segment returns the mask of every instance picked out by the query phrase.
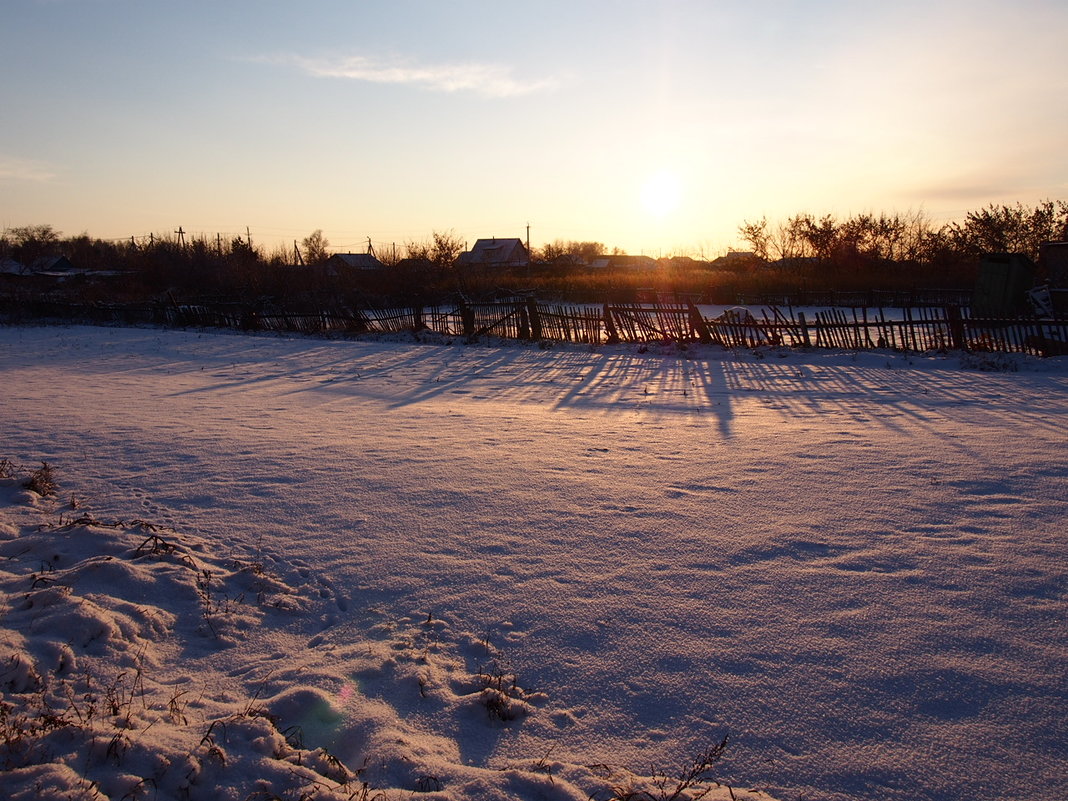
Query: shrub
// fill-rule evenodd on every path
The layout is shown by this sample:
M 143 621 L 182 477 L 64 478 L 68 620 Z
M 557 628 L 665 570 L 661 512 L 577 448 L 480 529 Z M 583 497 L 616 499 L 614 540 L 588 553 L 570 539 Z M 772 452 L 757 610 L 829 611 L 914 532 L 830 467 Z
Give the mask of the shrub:
M 46 462 L 42 462 L 41 467 L 31 473 L 29 477 L 24 484 L 25 488 L 44 496 L 55 494 L 58 487 L 55 477 L 53 468 Z

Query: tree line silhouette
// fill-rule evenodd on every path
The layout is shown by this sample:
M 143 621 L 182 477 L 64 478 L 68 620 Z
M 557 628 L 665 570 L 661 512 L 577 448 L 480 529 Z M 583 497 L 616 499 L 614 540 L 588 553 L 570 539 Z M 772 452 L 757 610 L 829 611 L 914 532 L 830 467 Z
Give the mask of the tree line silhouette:
M 65 237 L 46 224 L 6 229 L 0 237 L 0 261 L 30 266 L 63 255 L 77 271 L 68 281 L 4 281 L 5 292 L 76 293 L 80 299 L 118 302 L 170 298 L 214 297 L 246 302 L 272 299 L 292 305 L 301 301 L 437 302 L 458 294 L 478 299 L 519 292 L 574 301 L 626 300 L 644 291 L 684 293 L 707 302 L 732 302 L 740 295 L 820 290 L 971 289 L 983 253 L 1019 252 L 1037 261 L 1042 242 L 1068 240 L 1068 202 L 1048 200 L 1036 204 L 992 205 L 967 213 L 963 219 L 935 226 L 923 212 L 860 214 L 843 217 L 800 213 L 781 221 L 744 221 L 737 230 L 745 248 L 711 260 L 684 255 L 645 261 L 641 268 L 614 258 L 622 254 L 597 242 L 553 241 L 532 253 L 530 266 L 511 268 L 461 264 L 464 241 L 451 231 L 435 231 L 427 240 L 407 242 L 400 250 L 376 254 L 383 265 L 379 270 L 349 270 L 331 263 L 329 243 L 318 229 L 303 239 L 301 247 L 268 249 L 252 244 L 250 237 L 165 234 L 119 241 L 96 239 L 87 234 Z

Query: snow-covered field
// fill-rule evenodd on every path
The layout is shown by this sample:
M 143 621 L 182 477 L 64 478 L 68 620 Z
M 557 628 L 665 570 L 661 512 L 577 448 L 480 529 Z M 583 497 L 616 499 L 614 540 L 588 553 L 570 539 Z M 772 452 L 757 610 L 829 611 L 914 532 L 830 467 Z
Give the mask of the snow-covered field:
M 74 327 L 0 328 L 0 455 L 12 476 L 0 482 L 0 692 L 0 796 L 7 798 L 337 798 L 606 799 L 645 789 L 651 798 L 671 798 L 678 775 L 729 734 L 712 774 L 742 799 L 753 788 L 780 799 L 1068 799 L 1068 360 L 1001 360 L 1018 372 L 984 372 L 954 356 L 923 358 L 892 354 L 556 349 L 241 336 L 229 333 Z M 58 492 L 42 498 L 22 485 L 43 460 L 55 469 Z M 732 791 L 696 782 L 680 799 L 711 786 L 711 799 Z

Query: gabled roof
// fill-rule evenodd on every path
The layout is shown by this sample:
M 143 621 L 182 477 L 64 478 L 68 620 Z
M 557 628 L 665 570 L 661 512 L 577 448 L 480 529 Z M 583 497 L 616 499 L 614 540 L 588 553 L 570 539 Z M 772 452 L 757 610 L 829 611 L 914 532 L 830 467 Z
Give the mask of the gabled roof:
M 562 253 L 551 260 L 550 263 L 559 266 L 584 266 L 588 263 L 585 258 L 579 254 L 571 253 Z
M 374 256 L 370 254 L 364 254 L 347 253 L 334 255 L 327 261 L 339 266 L 343 265 L 350 268 L 361 270 L 377 270 L 384 269 L 385 265 Z
M 22 275 L 27 272 L 26 268 L 19 262 L 13 259 L 8 258 L 0 259 L 0 274 L 18 275 Z
M 590 263 L 590 267 L 594 269 L 622 269 L 627 270 L 648 269 L 655 269 L 658 265 L 657 261 L 651 257 L 642 255 L 637 256 L 617 254 L 595 258 Z
M 57 277 L 62 277 L 84 273 L 85 271 L 77 268 L 64 256 L 44 256 L 34 260 L 31 266 L 31 272 L 37 275 L 43 275 Z
M 525 246 L 520 238 L 506 238 L 502 239 L 492 238 L 477 240 L 471 250 L 461 254 L 458 260 L 460 264 L 475 265 L 525 265 L 529 263 L 529 255 Z

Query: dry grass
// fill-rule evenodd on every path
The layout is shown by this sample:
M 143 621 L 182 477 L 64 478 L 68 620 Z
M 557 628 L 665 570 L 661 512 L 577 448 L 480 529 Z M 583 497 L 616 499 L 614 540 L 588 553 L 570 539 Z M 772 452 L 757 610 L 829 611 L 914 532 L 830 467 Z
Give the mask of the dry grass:
M 50 496 L 55 494 L 58 487 L 54 469 L 46 462 L 42 462 L 40 467 L 32 472 L 24 484 L 25 488 L 37 493 L 42 496 Z

